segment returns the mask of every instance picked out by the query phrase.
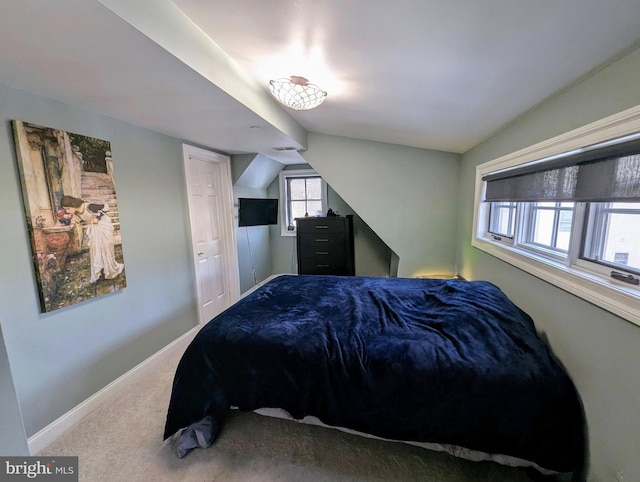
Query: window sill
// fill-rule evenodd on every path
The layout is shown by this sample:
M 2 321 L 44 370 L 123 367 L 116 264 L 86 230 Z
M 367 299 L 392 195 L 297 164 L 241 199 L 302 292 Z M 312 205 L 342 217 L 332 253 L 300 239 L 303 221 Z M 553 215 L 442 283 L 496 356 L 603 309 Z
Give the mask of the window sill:
M 594 274 L 582 269 L 571 267 L 536 256 L 532 253 L 501 245 L 486 238 L 475 237 L 472 241 L 473 246 L 491 255 L 604 309 L 640 326 L 640 293 L 636 288 L 624 287 L 623 283 Z

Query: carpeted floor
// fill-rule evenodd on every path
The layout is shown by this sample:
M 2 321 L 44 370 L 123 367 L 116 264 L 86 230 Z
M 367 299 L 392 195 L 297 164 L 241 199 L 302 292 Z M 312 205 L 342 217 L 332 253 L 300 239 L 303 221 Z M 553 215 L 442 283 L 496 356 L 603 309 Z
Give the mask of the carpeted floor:
M 263 416 L 253 413 L 231 412 L 221 436 L 211 448 L 196 450 L 183 459 L 178 459 L 162 441 L 163 426 L 174 370 L 180 355 L 174 355 L 141 383 L 120 393 L 116 398 L 100 407 L 39 454 L 49 456 L 78 455 L 80 481 L 94 482 L 181 481 L 267 482 L 272 481 L 431 481 L 435 482 L 490 481 L 528 481 L 540 479 L 532 471 L 502 466 L 492 462 L 472 462 L 400 443 L 387 442 L 345 433 L 332 429 Z

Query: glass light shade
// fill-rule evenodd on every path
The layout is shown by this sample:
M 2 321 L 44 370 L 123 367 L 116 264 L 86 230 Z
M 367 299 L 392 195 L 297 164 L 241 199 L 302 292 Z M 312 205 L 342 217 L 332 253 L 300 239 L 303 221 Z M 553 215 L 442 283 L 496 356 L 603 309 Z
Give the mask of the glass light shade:
M 292 76 L 288 78 L 282 78 L 270 81 L 270 89 L 273 96 L 284 105 L 295 110 L 307 110 L 316 107 L 322 103 L 328 94 L 315 84 L 311 84 L 307 79 L 297 76 Z

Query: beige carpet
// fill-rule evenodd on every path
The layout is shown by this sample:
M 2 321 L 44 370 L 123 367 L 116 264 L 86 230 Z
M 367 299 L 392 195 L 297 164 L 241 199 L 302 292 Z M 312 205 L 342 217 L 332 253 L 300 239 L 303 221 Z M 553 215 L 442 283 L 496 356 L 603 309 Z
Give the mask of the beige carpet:
M 336 430 L 248 413 L 231 411 L 219 440 L 210 449 L 198 449 L 182 459 L 176 458 L 169 447 L 162 444 L 163 427 L 173 374 L 178 358 L 176 354 L 141 383 L 120 393 L 116 398 L 99 408 L 39 454 L 49 456 L 75 455 L 79 457 L 79 480 L 88 482 L 183 481 L 227 481 L 231 482 L 274 481 L 431 481 L 438 482 L 485 481 L 527 481 L 539 479 L 524 469 L 510 468 L 491 462 L 472 462 L 400 443 L 387 442 L 344 433 Z

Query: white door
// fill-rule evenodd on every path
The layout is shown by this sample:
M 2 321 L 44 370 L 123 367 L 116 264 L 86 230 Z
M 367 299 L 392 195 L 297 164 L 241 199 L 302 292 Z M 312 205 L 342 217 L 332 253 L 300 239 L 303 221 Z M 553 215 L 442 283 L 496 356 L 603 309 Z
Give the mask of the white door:
M 191 232 L 197 291 L 199 324 L 206 323 L 233 303 L 239 298 L 239 286 L 237 254 L 233 221 L 233 203 L 229 157 L 183 144 L 183 150 L 189 205 Z

